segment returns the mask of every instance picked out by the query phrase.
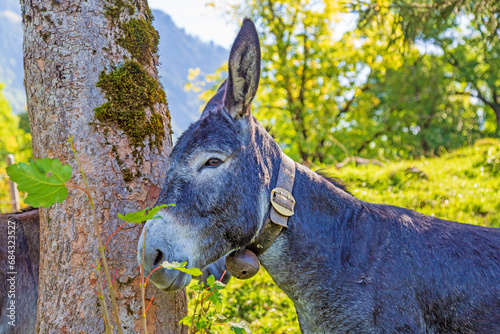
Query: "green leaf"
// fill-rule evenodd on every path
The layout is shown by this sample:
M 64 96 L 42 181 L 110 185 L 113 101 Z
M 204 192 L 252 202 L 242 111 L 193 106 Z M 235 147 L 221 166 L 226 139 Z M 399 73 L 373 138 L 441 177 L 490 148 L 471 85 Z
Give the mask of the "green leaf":
M 247 323 L 243 321 L 241 321 L 237 323 L 232 322 L 228 322 L 228 323 L 230 326 L 230 328 L 234 333 L 239 334 L 251 333 L 251 331 Z
M 188 274 L 194 276 L 200 276 L 202 275 L 202 271 L 200 269 L 196 268 L 174 268 L 180 271 Z
M 223 322 L 227 321 L 227 317 L 223 315 L 219 314 L 215 314 L 215 319 L 219 321 Z
M 210 287 L 214 286 L 215 282 L 215 277 L 212 275 L 211 275 L 207 278 L 207 282 Z
M 187 262 L 183 262 L 183 263 L 175 261 L 171 262 L 165 261 L 160 265 L 164 268 L 167 269 L 173 269 L 184 268 L 187 264 Z
M 162 217 L 156 215 L 160 209 L 165 208 L 163 207 L 175 206 L 175 204 L 162 204 L 164 205 L 157 206 L 151 209 L 147 208 L 143 210 L 138 211 L 129 213 L 125 215 L 120 214 L 116 215 L 121 219 L 131 223 L 135 223 L 140 224 L 147 220 L 160 218 Z
M 175 269 L 193 276 L 200 276 L 202 275 L 202 271 L 200 269 L 196 268 L 184 268 L 187 264 L 187 262 L 179 263 L 181 262 L 172 262 L 164 261 L 161 265 L 163 268 L 168 269 Z
M 213 289 L 211 292 L 211 294 L 208 298 L 213 304 L 215 308 L 219 311 L 222 311 L 223 304 L 222 299 L 222 294 L 217 289 Z
M 190 326 L 192 321 L 192 317 L 188 315 L 184 317 L 179 321 L 179 324 L 184 324 L 182 325 Z
M 225 288 L 226 286 L 227 285 L 219 281 L 215 281 L 215 284 L 214 284 L 216 288 L 220 290 Z
M 62 165 L 58 159 L 43 158 L 29 163 L 18 163 L 7 167 L 7 173 L 12 181 L 18 184 L 18 190 L 28 193 L 25 202 L 34 207 L 41 207 L 48 208 L 56 202 L 61 203 L 66 199 L 68 192 L 65 184 L 71 177 L 72 173 L 72 169 L 70 165 Z

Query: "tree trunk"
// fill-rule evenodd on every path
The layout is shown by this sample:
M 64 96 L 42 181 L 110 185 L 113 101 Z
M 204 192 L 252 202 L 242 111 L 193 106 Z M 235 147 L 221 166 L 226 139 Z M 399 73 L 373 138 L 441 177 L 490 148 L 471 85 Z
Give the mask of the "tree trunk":
M 493 104 L 489 105 L 491 106 L 495 114 L 496 120 L 496 136 L 499 137 L 500 137 L 500 104 Z
M 25 81 L 28 109 L 32 132 L 34 156 L 57 158 L 73 167 L 72 183 L 83 188 L 83 182 L 66 138 L 72 135 L 94 199 L 103 243 L 121 223 L 117 217 L 117 213 L 126 213 L 154 205 L 165 177 L 167 161 L 171 148 L 170 121 L 165 96 L 159 82 L 156 69 L 158 36 L 151 24 L 152 17 L 146 0 L 88 0 L 84 1 L 64 0 L 21 0 L 23 16 Z M 37 318 L 37 333 L 105 333 L 102 309 L 96 292 L 97 277 L 95 269 L 91 266 L 99 257 L 89 201 L 83 192 L 72 190 L 65 202 L 40 211 L 40 267 Z M 136 258 L 137 241 L 142 229 L 141 225 L 129 224 L 112 238 L 106 250 L 112 277 L 116 273 L 118 301 L 122 326 L 125 333 L 142 332 L 141 302 L 139 284 L 139 270 Z M 149 333 L 185 333 L 177 323 L 186 313 L 185 291 L 168 295 L 148 284 L 146 304 L 154 294 L 154 300 L 147 313 Z

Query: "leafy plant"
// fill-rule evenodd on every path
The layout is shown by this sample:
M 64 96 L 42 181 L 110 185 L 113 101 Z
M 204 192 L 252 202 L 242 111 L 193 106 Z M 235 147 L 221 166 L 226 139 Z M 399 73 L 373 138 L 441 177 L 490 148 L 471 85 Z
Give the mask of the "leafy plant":
M 27 119 L 27 114 L 19 115 L 15 115 L 12 111 L 8 101 L 2 93 L 4 85 L 0 83 L 0 213 L 10 212 L 11 208 L 11 201 L 9 189 L 8 179 L 5 175 L 6 164 L 6 155 L 13 154 L 17 162 L 29 161 L 32 157 L 32 151 L 31 136 L 29 132 L 29 123 L 27 127 L 22 120 Z M 20 194 L 21 206 L 25 206 L 23 202 L 23 194 Z
M 175 206 L 175 204 L 162 204 L 151 209 L 147 208 L 143 210 L 138 211 L 129 213 L 125 215 L 120 214 L 116 215 L 121 219 L 131 223 L 137 223 L 139 224 L 147 220 L 160 218 L 161 217 L 155 215 L 157 214 L 160 209 L 171 206 Z
M 7 172 L 12 181 L 16 182 L 19 190 L 28 193 L 25 202 L 34 207 L 43 207 L 48 208 L 56 202 L 61 203 L 65 200 L 68 194 L 66 183 L 71 177 L 72 173 L 72 169 L 70 165 L 62 165 L 58 159 L 43 158 L 31 163 L 17 163 L 6 168 Z
M 245 321 L 235 322 L 230 322 L 226 317 L 221 314 L 223 310 L 223 295 L 221 291 L 225 289 L 226 285 L 220 281 L 224 278 L 225 271 L 221 278 L 217 281 L 212 274 L 207 278 L 206 282 L 201 282 L 191 285 L 188 294 L 194 305 L 192 313 L 183 318 L 180 323 L 189 327 L 189 333 L 218 333 L 221 326 L 229 327 L 230 331 L 238 334 L 251 333 L 250 329 Z M 178 264 L 180 263 L 162 264 L 163 267 L 172 268 L 179 270 L 184 267 L 187 263 Z

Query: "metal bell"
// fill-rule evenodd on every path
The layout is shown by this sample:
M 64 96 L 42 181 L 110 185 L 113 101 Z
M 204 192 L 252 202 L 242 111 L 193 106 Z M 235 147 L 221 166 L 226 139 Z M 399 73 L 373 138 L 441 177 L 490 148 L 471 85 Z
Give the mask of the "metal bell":
M 253 277 L 259 270 L 260 266 L 259 261 L 256 255 L 251 251 L 247 249 L 231 252 L 226 258 L 225 263 L 227 271 L 234 277 L 241 279 L 247 279 Z

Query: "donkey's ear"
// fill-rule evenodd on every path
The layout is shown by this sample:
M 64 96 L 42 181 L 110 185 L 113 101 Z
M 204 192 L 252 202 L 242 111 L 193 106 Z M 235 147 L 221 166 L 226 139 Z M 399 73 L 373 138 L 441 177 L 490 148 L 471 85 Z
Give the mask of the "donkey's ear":
M 212 111 L 220 109 L 220 108 L 223 103 L 225 93 L 227 84 L 227 80 L 225 80 L 220 86 L 217 91 L 216 93 L 209 101 L 206 105 L 201 115 L 200 119 L 205 117 L 211 113 Z
M 256 94 L 260 77 L 260 67 L 261 57 L 259 39 L 254 23 L 248 18 L 243 21 L 242 26 L 236 38 L 231 50 L 229 60 L 227 86 L 224 101 L 225 106 L 233 118 L 237 119 L 245 115 L 249 110 L 250 105 Z

